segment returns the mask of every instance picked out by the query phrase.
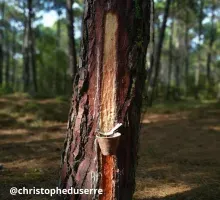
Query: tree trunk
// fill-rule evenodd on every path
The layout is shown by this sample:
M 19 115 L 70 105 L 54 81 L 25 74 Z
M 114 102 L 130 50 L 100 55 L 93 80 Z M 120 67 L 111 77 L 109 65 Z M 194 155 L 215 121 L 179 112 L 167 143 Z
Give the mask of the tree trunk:
M 132 199 L 132 195 L 134 191 L 135 179 L 135 173 L 137 157 L 137 143 L 139 136 L 139 130 L 142 96 L 146 74 L 145 67 L 146 50 L 148 45 L 150 32 L 150 1 L 140 0 L 135 2 L 131 0 L 121 1 L 100 1 L 85 0 L 85 11 L 83 21 L 83 35 L 81 51 L 82 54 L 79 71 L 74 81 L 74 88 L 71 107 L 69 114 L 67 133 L 62 158 L 60 187 L 67 189 L 71 187 L 86 189 L 98 188 L 103 189 L 104 193 L 103 195 L 76 194 L 71 196 L 61 197 L 61 199 L 88 200 L 94 199 L 107 200 L 117 199 L 124 200 Z M 95 138 L 97 131 L 106 132 L 113 128 L 119 122 L 123 123 L 123 127 L 120 131 L 122 134 L 116 155 L 110 156 L 103 156 L 100 151 L 99 147 Z
M 167 0 L 166 3 L 162 25 L 160 32 L 159 39 L 156 50 L 155 55 L 155 75 L 153 81 L 153 87 L 149 102 L 150 107 L 151 106 L 154 98 L 156 85 L 157 84 L 157 80 L 159 75 L 160 67 L 160 59 L 162 50 L 163 42 L 165 34 L 166 24 L 169 13 L 169 11 L 170 5 L 172 0 Z
M 189 24 L 188 26 L 189 22 L 189 13 L 187 9 L 186 14 L 185 29 L 185 97 L 189 96 L 188 95 L 189 77 Z
M 60 17 L 62 13 L 59 9 L 57 12 L 58 16 L 57 23 L 57 32 L 56 45 L 59 51 L 60 49 L 59 50 L 60 47 L 60 43 L 61 37 L 60 39 L 61 35 L 61 21 Z
M 30 45 L 31 57 L 30 55 L 31 63 L 32 70 L 33 84 L 33 89 L 34 93 L 37 93 L 38 92 L 37 77 L 37 69 L 35 55 L 35 39 L 33 30 L 31 27 L 30 32 Z
M 26 16 L 25 12 L 26 8 L 25 4 L 23 5 L 24 13 L 24 18 L 25 16 L 24 23 L 24 34 L 23 51 L 23 91 L 25 92 L 29 92 L 30 84 L 29 86 L 30 81 L 30 77 L 29 60 L 29 31 L 28 20 L 30 20 L 29 17 L 29 15 L 27 19 L 26 20 Z
M 4 53 L 3 49 L 4 41 L 3 43 L 4 39 L 4 35 L 2 27 L 0 29 L 0 86 L 2 85 L 3 81 L 3 71 L 4 57 Z M 4 18 L 5 7 L 5 3 L 6 2 L 2 1 L 1 8 L 1 26 L 3 26 Z
M 35 41 L 34 32 L 32 26 L 32 21 L 34 16 L 33 7 L 32 3 L 33 4 L 32 0 L 28 0 L 28 25 L 29 33 L 28 37 L 29 59 L 29 66 L 31 67 L 32 73 L 33 88 L 33 92 L 36 93 L 38 91 L 37 84 L 37 72 L 36 67 L 35 50 Z
M 176 65 L 175 72 L 175 92 L 174 96 L 175 100 L 179 100 L 180 96 L 180 63 L 178 58 L 176 56 L 175 65 Z
M 169 57 L 168 72 L 168 79 L 167 90 L 166 99 L 169 100 L 170 98 L 171 90 L 170 92 L 171 88 L 171 78 L 172 72 L 173 56 L 173 39 L 174 23 L 174 18 L 171 23 L 170 32 L 171 30 L 169 41 Z
M 75 46 L 74 29 L 74 19 L 73 10 L 72 5 L 73 7 L 74 0 L 66 0 L 67 19 L 67 21 L 68 37 L 69 41 L 68 45 L 69 53 L 69 68 L 71 71 L 73 79 L 74 77 L 77 72 L 77 66 L 76 53 Z
M 154 0 L 151 0 L 151 15 L 150 24 L 151 22 L 150 37 L 151 41 L 150 42 L 150 48 L 149 46 L 150 53 L 149 58 L 150 56 L 150 66 L 148 72 L 147 78 L 149 81 L 147 82 L 146 89 L 147 93 L 150 88 L 151 90 L 150 86 L 151 87 L 150 81 L 153 73 L 154 62 L 155 52 L 155 27 L 154 29 L 155 23 L 155 16 L 154 11 L 155 9 Z
M 200 4 L 199 19 L 199 32 L 198 37 L 199 35 L 198 53 L 198 65 L 196 66 L 195 73 L 195 99 L 198 99 L 199 98 L 198 94 L 199 96 L 199 83 L 200 77 L 201 61 L 201 44 L 202 28 L 203 12 L 204 4 L 204 0 L 200 0 Z
M 60 85 L 60 83 L 57 79 L 59 75 L 58 71 L 59 67 L 59 62 L 60 64 L 59 59 L 60 46 L 61 34 L 61 24 L 60 15 L 62 14 L 61 11 L 62 10 L 58 10 L 57 12 L 58 16 L 57 22 L 56 39 L 56 64 L 54 70 L 54 80 L 53 87 L 55 88 L 53 88 L 55 96 L 57 93 L 57 91 L 61 91 L 58 89 Z
M 209 44 L 209 48 L 207 58 L 207 77 L 208 87 L 210 90 L 211 84 L 211 77 L 210 73 L 211 71 L 210 69 L 211 65 L 212 49 L 215 39 L 215 29 L 214 25 L 215 13 L 215 0 L 213 0 L 212 3 L 213 3 L 212 5 L 212 9 L 211 24 L 210 39 Z
M 13 35 L 12 50 L 12 76 L 11 74 L 12 87 L 14 88 L 15 81 L 16 67 L 16 62 L 15 58 L 16 50 L 16 31 L 15 27 L 13 31 Z
M 5 66 L 5 83 L 7 87 L 9 87 L 10 73 L 9 75 L 10 71 L 10 45 L 8 31 L 5 31 L 5 44 L 6 50 L 5 55 L 6 53 Z
M 28 0 L 27 3 L 27 7 L 28 13 L 27 20 L 25 20 L 24 42 L 24 51 L 23 55 L 24 59 L 24 69 L 23 73 L 24 79 L 24 92 L 29 92 L 34 91 L 32 92 L 36 93 L 38 89 L 37 86 L 37 76 L 35 54 L 35 42 L 34 35 L 32 27 L 32 20 L 34 15 L 32 5 L 32 0 Z M 29 85 L 31 81 L 32 84 L 33 82 L 33 85 Z M 25 5 L 24 8 L 25 10 Z M 30 78 L 31 76 L 31 80 Z

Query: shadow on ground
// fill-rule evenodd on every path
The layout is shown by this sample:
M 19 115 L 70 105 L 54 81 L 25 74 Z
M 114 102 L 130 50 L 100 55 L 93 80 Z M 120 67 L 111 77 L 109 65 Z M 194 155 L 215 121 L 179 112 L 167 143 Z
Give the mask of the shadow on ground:
M 148 114 L 148 116 L 144 117 L 140 139 L 139 163 L 136 175 L 136 191 L 134 196 L 134 200 L 219 200 L 220 194 L 220 111 L 218 103 L 192 111 L 184 111 L 167 114 Z
M 156 198 L 155 197 L 149 198 L 138 198 L 134 200 L 212 200 L 219 199 L 220 193 L 220 189 L 218 184 L 214 185 L 215 184 L 207 184 L 194 189 L 192 189 L 188 191 L 180 193 L 177 193 L 172 195 L 168 195 L 164 197 L 160 197 Z
M 9 193 L 9 189 L 14 186 L 20 188 L 24 187 L 29 188 L 54 188 L 58 185 L 59 175 L 60 156 L 62 151 L 65 134 L 66 121 L 69 107 L 68 103 L 57 99 L 37 100 L 25 98 L 8 97 L 0 98 L 0 163 L 3 167 L 0 171 L 0 199 L 6 200 L 17 199 L 21 199 L 21 196 L 11 196 Z M 24 195 L 21 200 L 25 199 L 43 200 L 54 199 L 54 197 L 39 195 Z
M 192 110 L 189 105 L 185 111 L 183 105 L 180 110 L 173 110 L 169 107 L 159 114 L 150 111 L 143 119 L 143 123 L 141 131 L 140 140 L 139 163 L 136 174 L 136 191 L 134 196 L 134 200 L 219 200 L 220 193 L 220 104 L 208 104 L 197 108 L 195 103 Z M 18 187 L 55 188 L 58 184 L 59 174 L 60 156 L 62 151 L 69 104 L 58 99 L 36 100 L 26 98 L 2 97 L 0 101 L 0 164 L 3 164 L 3 169 L 0 170 L 0 199 L 6 200 L 17 199 L 21 199 L 20 195 L 12 197 L 9 193 L 9 189 L 14 186 Z M 21 200 L 46 200 L 53 199 L 55 197 L 30 195 L 24 195 Z

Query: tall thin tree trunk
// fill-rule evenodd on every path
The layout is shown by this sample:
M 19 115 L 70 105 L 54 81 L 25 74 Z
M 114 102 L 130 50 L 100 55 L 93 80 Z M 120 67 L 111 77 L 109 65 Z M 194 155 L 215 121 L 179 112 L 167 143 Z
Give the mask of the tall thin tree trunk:
M 53 86 L 55 96 L 57 93 L 57 91 L 61 91 L 59 89 L 61 84 L 60 83 L 57 79 L 59 75 L 58 71 L 59 67 L 59 62 L 60 64 L 59 59 L 60 46 L 61 34 L 61 22 L 60 18 L 61 12 L 60 10 L 57 11 L 58 17 L 57 21 L 56 40 L 56 63 L 54 71 L 54 81 Z
M 16 69 L 16 62 L 15 58 L 16 50 L 16 28 L 14 27 L 13 31 L 13 35 L 12 50 L 12 76 L 11 74 L 12 87 L 14 88 L 15 81 Z
M 152 88 L 148 88 L 152 85 L 150 85 L 150 81 L 153 73 L 154 62 L 155 52 L 155 27 L 154 29 L 155 23 L 155 17 L 154 10 L 155 12 L 154 0 L 151 0 L 151 30 L 150 32 L 151 36 L 150 34 L 151 39 L 150 44 L 150 67 L 148 71 L 148 77 L 147 77 L 149 81 L 147 82 L 146 91 L 147 91 Z
M 26 7 L 25 3 L 23 3 L 24 15 L 24 32 L 23 49 L 23 91 L 25 92 L 29 92 L 30 85 L 29 87 L 30 80 L 30 76 L 29 61 L 29 30 L 30 32 L 28 24 L 29 17 L 26 17 Z
M 30 35 L 31 40 L 30 44 L 30 48 L 31 54 L 30 56 L 32 69 L 33 83 L 33 85 L 34 93 L 38 92 L 37 77 L 37 71 L 35 51 L 35 38 L 34 33 L 32 28 L 29 30 L 31 30 Z
M 180 96 L 180 63 L 177 57 L 176 56 L 175 65 L 176 65 L 175 70 L 175 99 L 178 100 L 179 100 Z
M 37 75 L 35 57 L 35 42 L 34 35 L 32 27 L 32 19 L 34 14 L 33 11 L 32 4 L 32 0 L 28 0 L 27 3 L 27 7 L 28 13 L 27 20 L 25 20 L 25 26 L 24 45 L 24 54 L 23 52 L 24 60 L 24 91 L 27 92 L 31 92 L 31 91 L 33 87 L 33 92 L 36 93 L 38 88 L 37 87 Z M 28 84 L 32 83 L 33 81 L 33 86 Z M 30 74 L 31 76 L 32 79 L 30 79 Z M 25 10 L 25 5 L 24 8 Z
M 160 32 L 159 39 L 156 50 L 155 55 L 155 75 L 153 79 L 153 89 L 150 97 L 149 104 L 151 107 L 154 98 L 156 85 L 157 84 L 157 80 L 159 75 L 160 67 L 160 59 L 162 50 L 163 42 L 165 34 L 166 24 L 169 13 L 170 5 L 172 0 L 166 0 L 166 4 L 164 12 L 164 15 L 162 25 Z
M 173 56 L 173 39 L 174 23 L 174 19 L 172 19 L 170 30 L 169 46 L 169 56 L 168 71 L 168 79 L 167 90 L 166 99 L 169 100 L 170 98 L 171 90 L 170 92 L 171 88 L 171 78 L 172 72 Z
M 46 67 L 44 61 L 43 57 L 44 59 L 44 54 L 43 56 L 44 52 L 41 51 L 38 56 L 39 62 L 39 63 L 42 69 L 43 68 L 44 69 Z M 39 91 L 42 87 L 44 90 L 44 77 L 40 76 L 39 77 L 39 85 L 38 83 Z
M 5 44 L 6 50 L 5 55 L 6 53 L 5 66 L 5 83 L 7 87 L 9 87 L 10 75 L 10 45 L 8 31 L 5 31 Z
M 176 46 L 175 47 L 176 51 L 175 56 L 175 70 L 174 74 L 175 80 L 175 85 L 174 96 L 175 100 L 179 100 L 180 98 L 181 93 L 180 92 L 181 78 L 180 80 L 181 76 L 181 63 L 183 63 L 181 55 L 182 55 L 182 49 L 184 49 L 182 45 L 181 38 L 182 36 L 180 35 L 181 31 L 181 28 L 177 26 L 175 26 L 176 30 L 177 39 L 175 43 Z M 177 23 L 179 22 L 177 21 L 176 21 Z
M 189 13 L 187 9 L 186 14 L 185 29 L 185 97 L 189 96 L 188 95 L 189 79 L 189 24 L 188 26 L 189 22 Z
M 74 77 L 77 72 L 77 66 L 76 51 L 75 46 L 74 29 L 74 23 L 73 6 L 74 0 L 66 0 L 67 19 L 67 21 L 68 36 L 69 42 L 68 41 L 69 54 L 69 68 L 71 71 L 73 79 Z
M 213 0 L 212 3 L 212 9 L 211 24 L 210 39 L 209 44 L 209 48 L 207 58 L 207 77 L 208 87 L 210 90 L 211 84 L 211 74 L 210 76 L 211 68 L 210 70 L 211 66 L 212 54 L 212 50 L 215 39 L 215 29 L 214 25 L 215 13 L 215 8 L 216 4 L 215 0 Z
M 139 133 L 142 96 L 146 74 L 145 68 L 146 50 L 149 42 L 150 30 L 150 1 L 140 0 L 135 2 L 131 0 L 119 1 L 86 0 L 83 24 L 82 55 L 79 74 L 75 78 L 71 108 L 69 113 L 68 128 L 62 156 L 62 161 L 60 186 L 67 189 L 71 187 L 85 189 L 91 189 L 98 188 L 103 189 L 104 194 L 100 195 L 79 194 L 65 197 L 70 200 L 89 200 L 93 199 L 108 200 L 116 199 L 125 200 L 132 199 L 132 195 L 134 191 L 136 160 L 137 162 L 137 144 Z M 125 126 L 120 131 L 122 134 L 116 155 L 103 156 L 101 153 L 95 137 L 98 131 L 107 132 L 120 122 Z
M 199 96 L 199 86 L 200 76 L 201 64 L 202 66 L 201 61 L 201 49 L 202 33 L 202 28 L 203 12 L 204 4 L 204 0 L 200 0 L 200 4 L 199 19 L 198 18 L 199 22 L 199 31 L 198 38 L 199 36 L 198 52 L 198 64 L 195 69 L 195 99 L 198 99 L 199 98 L 198 94 Z
M 29 66 L 31 67 L 32 73 L 33 88 L 33 92 L 36 93 L 38 91 L 37 82 L 37 71 L 36 67 L 35 50 L 35 37 L 34 32 L 32 26 L 32 21 L 34 16 L 33 7 L 32 3 L 33 4 L 32 0 L 28 0 L 28 25 L 29 33 L 28 37 L 29 59 Z
M 4 33 L 2 28 L 0 28 L 0 86 L 2 85 L 3 81 L 3 71 L 4 57 L 4 53 L 3 48 L 4 44 L 3 40 L 4 42 Z M 1 21 L 0 21 L 3 26 L 4 19 L 5 7 L 5 1 L 3 0 L 1 6 Z

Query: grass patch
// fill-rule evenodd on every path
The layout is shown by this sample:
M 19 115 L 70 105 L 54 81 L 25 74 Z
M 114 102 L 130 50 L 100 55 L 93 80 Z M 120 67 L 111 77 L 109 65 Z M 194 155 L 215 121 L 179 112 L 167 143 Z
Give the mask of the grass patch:
M 176 101 L 155 101 L 155 102 L 151 108 L 145 108 L 143 109 L 148 111 L 146 112 L 153 113 L 162 113 L 167 114 L 179 112 L 186 111 L 191 111 L 195 109 L 203 108 L 213 106 L 216 108 L 220 107 L 220 103 L 219 103 L 215 100 L 197 100 L 190 98 L 188 99 L 187 99 Z

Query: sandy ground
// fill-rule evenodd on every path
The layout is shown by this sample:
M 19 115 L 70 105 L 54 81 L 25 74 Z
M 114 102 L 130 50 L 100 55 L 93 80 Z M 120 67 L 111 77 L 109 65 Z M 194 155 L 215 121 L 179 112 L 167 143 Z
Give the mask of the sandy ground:
M 169 112 L 157 114 L 151 111 L 143 117 L 140 139 L 139 163 L 136 174 L 136 191 L 134 195 L 135 200 L 220 200 L 220 109 L 213 104 L 207 104 L 206 107 L 176 111 L 170 110 Z M 65 135 L 66 120 L 66 116 L 68 112 L 68 103 L 58 100 L 30 100 L 24 97 L 8 97 L 6 98 L 0 98 L 0 161 L 4 168 L 0 167 L 0 200 L 22 199 L 43 200 L 54 199 L 54 197 L 30 195 L 18 196 L 11 196 L 8 189 L 14 186 L 19 187 L 31 187 L 53 188 L 57 186 L 59 177 L 59 169 L 61 152 Z

